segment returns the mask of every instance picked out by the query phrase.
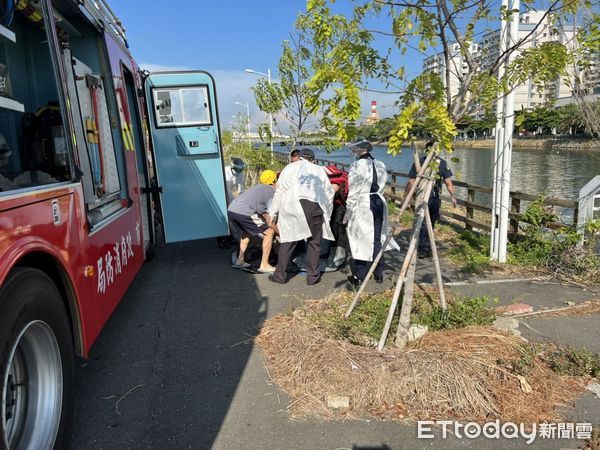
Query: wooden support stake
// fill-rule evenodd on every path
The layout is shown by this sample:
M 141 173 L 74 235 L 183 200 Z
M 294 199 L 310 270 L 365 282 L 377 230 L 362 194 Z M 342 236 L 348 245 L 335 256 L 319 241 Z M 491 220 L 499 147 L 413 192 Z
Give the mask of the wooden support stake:
M 417 251 L 413 251 L 411 260 L 404 284 L 404 291 L 400 316 L 395 341 L 395 346 L 401 349 L 405 347 L 407 341 L 406 337 L 410 326 L 410 314 L 412 309 L 412 305 L 414 297 L 414 282 L 417 258 Z
M 378 351 L 382 352 L 386 342 L 394 315 L 397 308 L 399 297 L 408 269 L 417 246 L 420 232 L 425 216 L 425 212 L 434 182 L 433 180 L 427 180 L 424 190 L 423 202 L 417 207 L 415 224 L 407 252 L 397 283 L 389 310 L 385 325 L 378 345 Z M 431 174 L 430 169 L 427 173 Z M 407 313 L 410 315 L 410 311 Z
M 344 316 L 346 318 L 350 318 L 349 317 L 359 301 L 360 297 L 364 290 L 377 265 L 381 259 L 386 248 L 393 236 L 396 235 L 399 230 L 400 224 L 400 219 L 410 202 L 418 185 L 420 185 L 423 181 L 423 175 L 427 169 L 436 152 L 431 151 L 427 156 L 421 168 L 417 174 L 417 182 L 415 182 L 405 197 L 397 217 L 396 223 L 393 228 L 388 234 L 386 239 L 382 245 L 381 249 L 375 258 L 367 274 L 355 296 L 352 303 Z
M 439 290 L 440 301 L 440 305 L 443 311 L 446 311 L 447 307 L 444 289 L 440 263 L 438 255 L 437 248 L 434 235 L 433 226 L 428 208 L 426 208 L 425 213 L 425 221 L 426 225 L 432 252 L 432 258 L 434 263 L 436 274 L 437 282 Z
M 425 220 L 432 253 L 432 258 L 434 262 L 434 266 L 436 271 L 437 282 L 439 290 L 440 301 L 440 305 L 443 311 L 446 311 L 447 307 L 440 264 L 437 249 L 433 228 L 433 224 L 430 215 L 428 205 L 425 211 Z M 413 154 L 415 166 L 418 171 L 420 168 L 420 162 L 415 144 L 413 147 Z M 470 202 L 474 202 L 475 191 L 469 190 L 468 197 Z M 468 209 L 467 214 L 468 216 Z

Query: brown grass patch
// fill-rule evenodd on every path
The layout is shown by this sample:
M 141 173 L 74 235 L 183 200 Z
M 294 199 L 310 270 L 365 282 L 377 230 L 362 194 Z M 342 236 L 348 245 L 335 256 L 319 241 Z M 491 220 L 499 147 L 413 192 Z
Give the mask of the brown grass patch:
M 526 379 L 497 364 L 498 360 L 518 360 L 522 355 L 521 340 L 490 327 L 477 326 L 447 331 L 429 333 L 403 350 L 387 349 L 384 353 L 334 337 L 322 326 L 309 319 L 313 309 L 326 307 L 323 300 L 288 315 L 278 315 L 266 321 L 256 341 L 262 349 L 270 377 L 292 397 L 288 410 L 294 418 L 322 418 L 355 417 L 370 415 L 394 419 L 413 418 L 470 420 L 483 421 L 498 418 L 505 421 L 522 422 L 537 422 L 557 420 L 556 405 L 572 402 L 584 389 L 580 379 L 560 376 L 554 373 L 537 356 L 530 362 Z M 350 407 L 342 411 L 331 410 L 326 400 L 331 394 L 350 397 Z
M 538 315 L 534 315 L 530 318 L 543 318 L 566 317 L 577 317 L 600 313 L 600 299 L 591 299 L 575 307 L 559 311 L 545 313 L 541 313 Z M 527 319 L 527 317 L 523 317 L 523 319 Z

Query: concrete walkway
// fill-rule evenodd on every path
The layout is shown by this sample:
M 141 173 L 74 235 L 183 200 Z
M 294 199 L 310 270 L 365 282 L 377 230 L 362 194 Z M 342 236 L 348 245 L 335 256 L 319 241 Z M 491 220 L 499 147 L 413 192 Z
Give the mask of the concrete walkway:
M 303 299 L 321 297 L 336 289 L 346 289 L 344 272 L 326 274 L 320 284 L 307 288 L 304 276 L 299 275 L 283 286 L 270 283 L 264 275 L 253 275 L 230 269 L 229 252 L 217 249 L 213 240 L 160 246 L 153 261 L 146 264 L 92 349 L 91 358 L 78 369 L 75 408 L 70 449 L 112 448 L 195 449 L 340 449 L 498 448 L 522 448 L 526 444 L 520 440 L 417 439 L 416 425 L 371 419 L 325 422 L 316 421 L 302 422 L 290 421 L 285 410 L 289 399 L 269 380 L 259 352 L 252 340 L 263 320 L 300 304 Z M 500 302 L 525 301 L 537 307 L 563 305 L 565 301 L 584 301 L 599 294 L 581 289 L 553 284 L 503 282 L 488 284 L 468 284 L 451 287 L 456 294 L 499 296 Z M 559 341 L 597 348 L 600 337 L 599 316 L 563 320 L 535 318 L 528 321 L 536 331 Z M 570 413 L 574 419 L 599 424 L 600 400 L 588 395 Z M 577 442 L 537 440 L 530 448 L 577 448 Z M 431 267 L 424 265 L 418 271 L 419 282 L 433 280 Z M 456 270 L 444 269 L 446 281 L 467 282 Z M 391 286 L 392 271 L 388 269 L 386 285 L 371 285 L 370 289 L 384 289 Z M 391 267 L 397 267 L 401 260 L 391 257 L 388 261 Z

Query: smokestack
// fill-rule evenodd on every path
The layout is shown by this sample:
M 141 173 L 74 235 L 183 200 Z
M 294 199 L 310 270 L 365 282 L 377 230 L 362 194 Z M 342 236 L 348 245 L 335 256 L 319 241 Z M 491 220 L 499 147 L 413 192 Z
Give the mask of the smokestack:
M 368 121 L 369 124 L 373 124 L 379 121 L 379 118 L 377 108 L 377 103 L 374 99 L 371 103 L 371 110 L 370 115 Z

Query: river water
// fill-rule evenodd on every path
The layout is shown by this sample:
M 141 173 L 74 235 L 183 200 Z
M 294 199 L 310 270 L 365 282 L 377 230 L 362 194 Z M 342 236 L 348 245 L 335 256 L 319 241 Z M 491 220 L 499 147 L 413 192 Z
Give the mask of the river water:
M 600 174 L 600 151 L 562 150 L 514 149 L 512 159 L 511 190 L 535 195 L 544 194 L 549 197 L 577 200 L 580 189 L 595 176 Z M 454 178 L 468 183 L 486 187 L 492 187 L 493 165 L 493 149 L 471 149 L 457 147 L 452 154 L 446 156 L 449 167 L 455 174 Z M 407 173 L 412 163 L 412 150 L 407 147 L 396 157 L 387 154 L 387 146 L 374 146 L 373 156 L 385 163 L 388 169 Z M 317 158 L 348 163 L 353 161 L 349 151 L 344 149 L 328 153 L 320 148 L 312 147 Z M 450 160 L 458 157 L 458 161 Z

